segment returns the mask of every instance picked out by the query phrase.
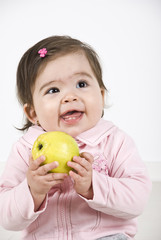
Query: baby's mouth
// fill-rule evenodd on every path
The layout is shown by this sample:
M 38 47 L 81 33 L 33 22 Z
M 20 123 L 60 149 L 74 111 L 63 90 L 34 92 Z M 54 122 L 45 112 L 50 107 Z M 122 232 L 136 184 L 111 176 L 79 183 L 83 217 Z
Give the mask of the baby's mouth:
M 73 111 L 69 111 L 61 115 L 60 117 L 64 122 L 68 124 L 72 124 L 76 123 L 82 118 L 83 114 L 83 113 L 82 111 L 72 110 Z

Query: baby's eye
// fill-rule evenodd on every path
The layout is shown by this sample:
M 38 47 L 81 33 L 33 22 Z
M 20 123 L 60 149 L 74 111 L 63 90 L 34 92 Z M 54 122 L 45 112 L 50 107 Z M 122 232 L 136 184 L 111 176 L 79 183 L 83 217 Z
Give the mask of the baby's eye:
M 45 93 L 47 94 L 51 94 L 56 93 L 61 91 L 59 89 L 54 87 L 55 88 L 51 88 Z
M 78 88 L 84 88 L 88 86 L 88 84 L 84 81 L 79 81 L 76 86 Z

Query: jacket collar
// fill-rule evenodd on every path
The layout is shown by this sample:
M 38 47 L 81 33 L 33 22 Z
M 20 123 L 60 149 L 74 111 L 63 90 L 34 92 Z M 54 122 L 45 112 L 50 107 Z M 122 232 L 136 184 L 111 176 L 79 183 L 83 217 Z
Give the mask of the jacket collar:
M 91 146 L 95 146 L 99 144 L 102 140 L 104 138 L 110 135 L 114 130 L 116 128 L 113 123 L 105 120 L 101 118 L 97 124 L 92 128 L 82 133 L 75 138 L 79 145 L 85 144 Z M 45 133 L 45 131 L 40 127 L 35 125 L 35 126 L 30 127 L 26 133 L 21 137 L 20 141 L 30 148 L 32 148 L 32 145 L 39 135 Z
M 38 136 L 46 132 L 40 127 L 36 125 L 33 126 L 31 126 L 28 130 L 20 139 L 21 142 L 27 146 L 27 147 L 32 148 L 33 145 L 35 140 L 36 140 Z
M 103 139 L 111 134 L 114 130 L 116 128 L 113 123 L 105 120 L 101 118 L 97 124 L 92 128 L 82 133 L 76 137 L 76 141 L 77 140 L 86 144 L 87 145 L 91 146 L 95 146 L 99 144 L 102 140 Z

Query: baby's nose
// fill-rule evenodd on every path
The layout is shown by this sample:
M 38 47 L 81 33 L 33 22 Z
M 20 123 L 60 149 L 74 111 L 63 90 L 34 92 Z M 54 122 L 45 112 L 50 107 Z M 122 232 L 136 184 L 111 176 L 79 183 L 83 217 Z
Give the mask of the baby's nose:
M 66 103 L 76 101 L 78 100 L 78 97 L 72 94 L 70 94 L 66 95 L 62 100 L 62 103 Z

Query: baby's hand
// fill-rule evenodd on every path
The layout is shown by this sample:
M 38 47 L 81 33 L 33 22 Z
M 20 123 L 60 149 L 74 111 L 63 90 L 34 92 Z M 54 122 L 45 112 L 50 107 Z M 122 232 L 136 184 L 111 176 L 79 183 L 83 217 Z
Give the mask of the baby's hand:
M 92 178 L 92 169 L 93 157 L 91 154 L 87 153 L 83 152 L 85 153 L 81 153 L 80 156 L 76 156 L 74 157 L 72 162 L 70 161 L 68 162 L 68 166 L 72 167 L 76 172 L 72 171 L 69 172 L 69 174 L 74 181 L 74 187 L 77 193 L 88 199 L 92 199 L 93 197 Z
M 30 189 L 35 205 L 35 209 L 37 210 L 45 198 L 46 195 L 53 186 L 59 183 L 62 183 L 67 174 L 63 173 L 49 173 L 49 171 L 57 167 L 58 167 L 58 162 L 54 162 L 44 165 L 41 166 L 41 164 L 45 159 L 44 155 L 35 160 L 34 161 L 31 155 L 29 162 L 29 168 L 27 174 L 27 179 L 28 185 Z

